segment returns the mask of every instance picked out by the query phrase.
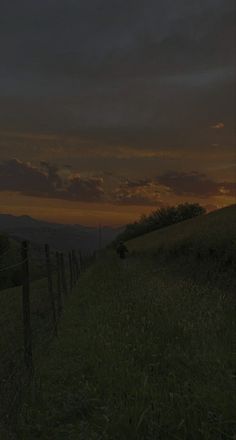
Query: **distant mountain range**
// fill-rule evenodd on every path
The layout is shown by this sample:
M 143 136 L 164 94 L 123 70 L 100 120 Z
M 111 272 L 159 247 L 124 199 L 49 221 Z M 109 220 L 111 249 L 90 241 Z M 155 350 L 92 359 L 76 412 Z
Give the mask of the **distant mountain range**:
M 6 233 L 13 238 L 19 240 L 26 239 L 36 244 L 43 244 L 47 243 L 54 248 L 64 250 L 79 249 L 83 252 L 91 252 L 99 248 L 99 246 L 104 247 L 114 240 L 117 235 L 124 229 L 122 228 L 101 227 L 100 234 L 98 228 L 84 226 L 76 224 L 74 225 L 51 223 L 35 219 L 29 216 L 17 216 L 6 214 L 0 214 L 0 232 Z

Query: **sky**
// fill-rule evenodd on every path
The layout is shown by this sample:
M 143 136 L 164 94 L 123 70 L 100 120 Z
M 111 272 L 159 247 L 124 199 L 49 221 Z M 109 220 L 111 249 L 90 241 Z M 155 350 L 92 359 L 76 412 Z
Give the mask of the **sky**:
M 36 218 L 63 223 L 100 224 L 118 226 L 135 220 L 144 214 L 164 206 L 187 202 L 199 203 L 209 211 L 235 203 L 236 180 L 235 127 L 236 106 L 235 83 L 235 2 L 231 0 L 56 0 L 1 0 L 0 19 L 0 213 L 31 215 Z

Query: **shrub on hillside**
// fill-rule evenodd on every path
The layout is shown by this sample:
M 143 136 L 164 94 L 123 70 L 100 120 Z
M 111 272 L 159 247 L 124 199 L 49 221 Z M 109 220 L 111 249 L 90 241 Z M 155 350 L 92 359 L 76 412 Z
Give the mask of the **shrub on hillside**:
M 125 230 L 117 237 L 116 242 L 120 240 L 125 241 L 139 236 L 152 231 L 165 227 L 203 214 L 206 212 L 204 208 L 197 203 L 184 203 L 177 206 L 161 208 L 152 212 L 149 216 L 145 215 L 141 216 L 140 220 L 126 226 Z

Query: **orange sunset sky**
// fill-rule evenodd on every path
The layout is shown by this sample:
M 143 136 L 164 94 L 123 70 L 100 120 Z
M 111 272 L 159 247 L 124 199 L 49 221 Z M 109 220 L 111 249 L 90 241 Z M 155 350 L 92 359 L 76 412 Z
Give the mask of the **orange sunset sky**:
M 148 0 L 144 2 L 96 0 L 76 2 L 69 0 L 27 2 L 3 2 L 1 14 L 4 19 L 0 27 L 1 62 L 0 71 L 0 213 L 29 216 L 54 222 L 120 226 L 136 219 L 142 214 L 163 206 L 186 202 L 197 202 L 211 210 L 235 203 L 235 114 L 235 4 L 221 0 L 192 1 Z

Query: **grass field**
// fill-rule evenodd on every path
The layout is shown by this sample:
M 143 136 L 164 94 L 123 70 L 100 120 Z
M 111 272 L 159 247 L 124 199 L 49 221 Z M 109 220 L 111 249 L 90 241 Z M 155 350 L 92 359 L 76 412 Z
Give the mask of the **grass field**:
M 144 235 L 128 242 L 131 250 L 138 252 L 146 252 L 156 254 L 156 253 L 165 255 L 179 251 L 182 255 L 186 251 L 192 251 L 194 254 L 201 253 L 201 256 L 219 257 L 223 262 L 225 258 L 235 256 L 236 250 L 236 235 L 235 231 L 236 221 L 236 204 L 226 208 L 182 222 Z
M 14 438 L 17 414 L 23 395 L 29 384 L 29 374 L 26 370 L 24 358 L 24 333 L 23 322 L 22 289 L 23 276 L 22 267 L 21 242 L 0 235 L 0 359 L 0 439 Z M 29 266 L 30 299 L 31 319 L 31 336 L 34 362 L 41 353 L 47 351 L 49 343 L 55 333 L 55 323 L 53 317 L 52 303 L 48 288 L 48 281 L 46 277 L 45 247 L 30 243 L 28 256 Z M 61 309 L 58 292 L 58 277 L 55 251 L 51 250 L 51 267 L 56 311 L 58 316 Z M 68 294 L 70 290 L 70 280 L 68 255 L 64 253 L 65 273 Z M 66 301 L 64 289 L 61 285 L 62 307 Z
M 15 423 L 16 413 L 21 400 L 22 392 L 28 383 L 28 377 L 24 362 L 24 338 L 22 308 L 22 287 L 14 287 L 16 288 L 7 289 L 0 291 L 0 358 L 1 356 L 0 368 L 0 440 L 5 439 L 3 432 L 7 429 L 7 432 L 12 431 L 11 428 Z M 53 318 L 50 299 L 47 284 L 47 279 L 44 279 L 31 283 L 31 317 L 33 350 L 35 358 L 48 348 L 48 344 L 53 334 Z
M 222 440 L 235 439 L 236 429 L 234 409 L 236 405 L 235 380 L 234 337 L 235 333 L 233 283 L 235 233 L 231 223 L 235 221 L 235 207 L 233 207 L 141 237 L 129 243 L 129 249 L 136 253 L 124 261 L 120 261 L 112 250 L 106 253 L 82 276 L 79 287 L 70 298 L 60 326 L 59 338 L 52 342 L 50 355 L 42 357 L 37 364 L 36 380 L 41 384 L 36 390 L 33 399 L 26 399 L 20 420 L 19 439 L 78 440 L 167 440 L 171 439 L 188 440 Z

